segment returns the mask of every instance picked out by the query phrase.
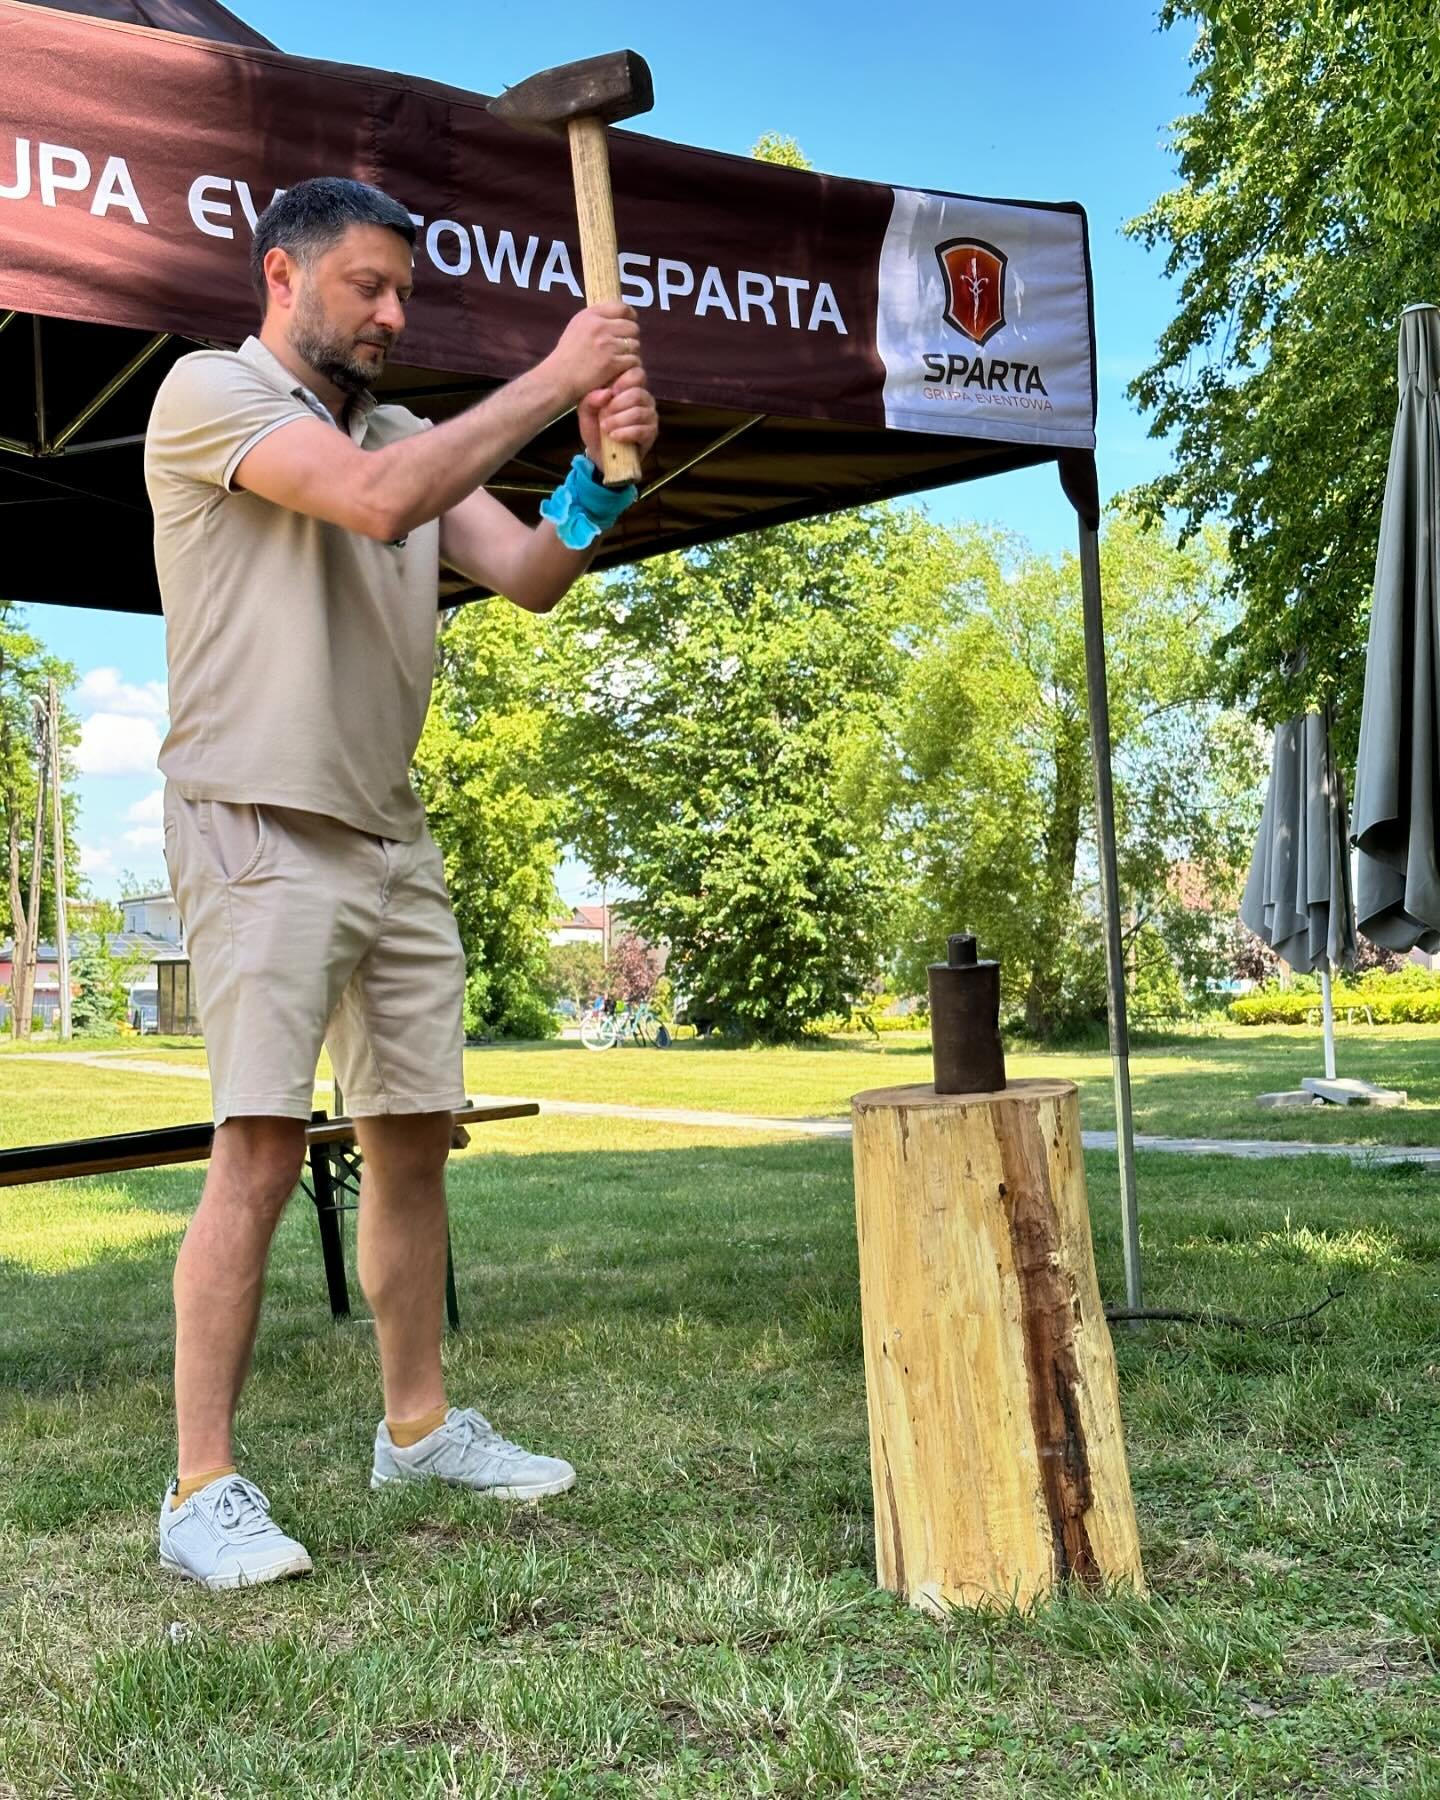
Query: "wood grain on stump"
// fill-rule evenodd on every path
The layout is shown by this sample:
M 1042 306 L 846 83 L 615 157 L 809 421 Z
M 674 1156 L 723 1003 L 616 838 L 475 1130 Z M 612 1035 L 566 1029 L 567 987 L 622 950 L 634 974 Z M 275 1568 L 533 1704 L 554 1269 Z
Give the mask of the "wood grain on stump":
M 937 1095 L 931 1086 L 873 1090 L 853 1100 L 857 1217 L 879 1583 L 932 1610 L 952 1604 L 1026 1604 L 1066 1580 L 1143 1586 L 1138 1534 L 1123 1443 L 1113 1350 L 1098 1291 L 1088 1219 L 1076 1087 L 1070 1082 L 1028 1079 L 992 1095 Z

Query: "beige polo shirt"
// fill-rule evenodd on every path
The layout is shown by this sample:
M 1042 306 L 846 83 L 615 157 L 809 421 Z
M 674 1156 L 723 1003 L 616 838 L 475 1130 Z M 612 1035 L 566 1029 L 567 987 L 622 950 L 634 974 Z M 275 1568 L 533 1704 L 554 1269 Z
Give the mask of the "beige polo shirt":
M 161 770 L 189 798 L 278 805 L 319 813 L 379 836 L 413 842 L 424 826 L 408 772 L 425 718 L 433 674 L 438 594 L 439 521 L 418 527 L 399 545 L 386 545 L 231 487 L 236 466 L 256 442 L 296 420 L 318 416 L 338 429 L 322 403 L 253 336 L 236 353 L 205 350 L 180 358 L 158 389 L 145 441 L 145 477 L 155 520 L 155 556 L 166 626 L 171 726 L 158 759 Z M 346 415 L 352 441 L 373 451 L 428 427 L 405 407 L 377 404 L 369 394 L 353 399 Z

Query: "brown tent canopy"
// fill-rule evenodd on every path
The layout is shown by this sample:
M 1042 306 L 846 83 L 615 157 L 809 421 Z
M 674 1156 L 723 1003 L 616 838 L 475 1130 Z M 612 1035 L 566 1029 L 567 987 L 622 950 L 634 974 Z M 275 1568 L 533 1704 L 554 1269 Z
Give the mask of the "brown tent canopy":
M 488 115 L 483 97 L 397 74 L 283 56 L 215 0 L 0 0 L 0 503 L 6 514 L 0 593 L 21 601 L 158 611 L 140 448 L 153 392 L 171 363 L 195 344 L 236 345 L 256 324 L 247 257 L 255 218 L 276 190 L 313 174 L 352 174 L 400 198 L 417 222 L 416 289 L 385 394 L 439 420 L 539 360 L 583 297 L 573 199 L 565 145 L 517 135 Z M 911 190 L 799 171 L 613 131 L 611 156 L 624 292 L 640 312 L 647 370 L 661 409 L 661 438 L 639 500 L 606 542 L 601 568 L 770 524 L 1052 461 L 1080 522 L 1130 1297 L 1139 1293 L 1096 532 L 1095 364 L 1088 237 L 1082 208 Z M 527 517 L 561 477 L 575 446 L 574 420 L 560 420 L 496 476 L 491 489 Z M 455 579 L 445 598 L 474 593 Z
M 22 600 L 158 611 L 138 448 L 153 391 L 172 361 L 197 343 L 237 344 L 256 323 L 247 263 L 253 217 L 276 189 L 315 173 L 354 173 L 399 197 L 419 221 L 415 300 L 385 391 L 438 420 L 543 356 L 580 299 L 581 273 L 565 145 L 518 135 L 490 117 L 481 97 L 414 78 L 281 56 L 210 0 L 151 0 L 140 15 L 165 31 L 0 0 L 0 51 L 8 72 L 0 115 L 0 408 L 0 500 L 7 508 L 5 592 Z M 1078 504 L 1093 511 L 1094 371 L 1086 232 L 1082 210 L 923 193 L 799 172 L 616 131 L 611 148 L 625 289 L 642 313 L 647 367 L 662 410 L 662 437 L 643 497 L 608 543 L 604 561 L 623 562 L 761 525 L 1056 459 Z M 492 489 L 531 515 L 574 451 L 574 421 L 561 421 L 498 475 Z

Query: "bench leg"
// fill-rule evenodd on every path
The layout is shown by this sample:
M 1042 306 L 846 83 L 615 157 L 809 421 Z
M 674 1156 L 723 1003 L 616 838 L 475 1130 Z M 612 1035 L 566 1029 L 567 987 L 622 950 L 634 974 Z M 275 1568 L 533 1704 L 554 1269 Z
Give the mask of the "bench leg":
M 344 1259 L 340 1208 L 328 1144 L 314 1144 L 308 1149 L 312 1186 L 332 1317 L 338 1321 L 351 1316 Z
M 450 1235 L 447 1221 L 446 1307 L 449 1326 L 452 1331 L 458 1331 L 459 1323 L 458 1300 L 455 1283 L 453 1256 Z

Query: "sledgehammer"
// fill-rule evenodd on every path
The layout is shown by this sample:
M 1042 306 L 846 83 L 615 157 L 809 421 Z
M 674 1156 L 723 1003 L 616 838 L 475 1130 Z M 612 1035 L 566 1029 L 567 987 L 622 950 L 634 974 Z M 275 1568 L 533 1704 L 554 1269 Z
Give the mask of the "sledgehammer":
M 609 170 L 606 125 L 649 111 L 653 104 L 653 83 L 648 65 L 636 52 L 625 50 L 585 59 L 540 72 L 510 88 L 487 105 L 492 114 L 519 129 L 569 135 L 587 301 L 589 305 L 621 298 L 617 243 Z M 636 446 L 602 438 L 603 479 L 608 486 L 622 486 L 640 479 L 641 459 Z

